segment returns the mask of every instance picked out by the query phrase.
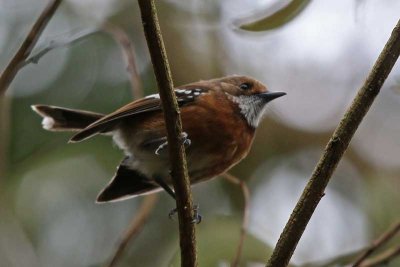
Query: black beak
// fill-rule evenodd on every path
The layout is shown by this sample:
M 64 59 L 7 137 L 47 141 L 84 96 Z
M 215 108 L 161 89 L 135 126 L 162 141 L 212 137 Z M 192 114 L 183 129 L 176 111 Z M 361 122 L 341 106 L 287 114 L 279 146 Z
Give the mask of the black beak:
M 259 96 L 265 100 L 267 102 L 269 102 L 273 100 L 282 96 L 286 95 L 286 93 L 284 92 L 264 92 L 266 93 L 261 93 L 257 95 Z

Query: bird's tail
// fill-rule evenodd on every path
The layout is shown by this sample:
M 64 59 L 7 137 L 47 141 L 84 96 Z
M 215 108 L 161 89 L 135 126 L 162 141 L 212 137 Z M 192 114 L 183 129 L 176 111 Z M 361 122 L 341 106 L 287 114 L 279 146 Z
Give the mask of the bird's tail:
M 127 164 L 129 157 L 126 157 L 121 163 L 118 167 L 116 173 L 109 183 L 100 193 L 97 198 L 96 202 L 98 203 L 119 201 L 138 196 L 148 194 L 162 190 L 154 181 L 138 171 L 130 168 Z
M 50 131 L 79 131 L 87 127 L 87 126 L 100 119 L 105 115 L 86 111 L 69 109 L 60 107 L 43 105 L 31 105 L 32 109 L 41 116 L 43 117 L 42 124 L 43 128 Z

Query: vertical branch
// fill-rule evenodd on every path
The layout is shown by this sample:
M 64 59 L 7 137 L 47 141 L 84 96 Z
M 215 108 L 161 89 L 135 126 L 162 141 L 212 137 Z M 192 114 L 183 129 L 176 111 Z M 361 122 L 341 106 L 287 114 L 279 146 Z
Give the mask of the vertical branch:
M 33 48 L 36 44 L 41 34 L 54 14 L 61 2 L 61 0 L 52 0 L 45 8 L 37 20 L 32 27 L 30 31 L 19 49 L 0 76 L 0 94 L 4 94 L 13 80 L 16 75 L 21 67 L 22 63 L 28 58 Z
M 176 196 L 176 203 L 178 212 L 181 256 L 181 266 L 188 267 L 197 266 L 197 261 L 195 231 L 195 226 L 193 223 L 194 216 L 190 185 L 186 164 L 185 150 L 182 141 L 182 124 L 180 116 L 179 109 L 173 88 L 173 84 L 171 76 L 166 53 L 158 21 L 154 0 L 138 0 L 145 34 L 151 57 L 160 94 L 167 132 L 171 172 L 174 189 Z
M 366 80 L 329 141 L 322 156 L 313 172 L 311 177 L 293 211 L 287 223 L 267 264 L 267 267 L 274 267 L 287 266 L 294 251 L 308 223 L 324 193 L 326 187 L 337 165 L 348 146 L 354 134 L 379 92 L 383 84 L 393 67 L 400 53 L 400 20 L 399 20 L 383 50 L 377 60 Z

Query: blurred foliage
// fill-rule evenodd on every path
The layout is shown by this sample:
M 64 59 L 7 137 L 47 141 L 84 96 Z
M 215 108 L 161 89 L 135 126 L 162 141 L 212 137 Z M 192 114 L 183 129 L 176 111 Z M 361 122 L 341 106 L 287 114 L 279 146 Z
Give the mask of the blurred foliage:
M 355 261 L 362 251 L 363 250 L 358 250 L 356 251 L 342 255 L 338 255 L 337 257 L 328 260 L 310 263 L 308 263 L 300 265 L 300 267 L 325 267 L 346 266 L 351 266 L 351 264 L 355 262 Z
M 270 106 L 267 116 L 259 128 L 251 152 L 245 160 L 233 168 L 232 173 L 248 183 L 251 193 L 250 224 L 244 247 L 241 266 L 263 266 L 326 143 L 345 108 L 363 81 L 398 18 L 400 4 L 397 0 L 373 1 L 321 1 L 288 1 L 288 5 L 276 12 L 276 1 L 197 1 L 164 0 L 157 3 L 162 31 L 176 85 L 231 74 L 248 74 L 266 83 L 272 91 L 286 91 L 288 95 Z M 35 64 L 29 64 L 18 74 L 8 93 L 0 102 L 0 266 L 69 266 L 102 266 L 110 257 L 117 242 L 137 210 L 140 198 L 114 204 L 96 205 L 94 199 L 101 188 L 105 186 L 123 156 L 108 137 L 97 137 L 78 144 L 65 144 L 72 134 L 46 132 L 41 129 L 40 118 L 30 110 L 30 105 L 42 103 L 107 113 L 132 100 L 128 72 L 118 44 L 108 34 L 96 33 L 49 51 Z M 397 65 L 373 107 L 358 131 L 348 151 L 339 166 L 325 196 L 306 230 L 292 261 L 297 266 L 312 262 L 310 266 L 343 264 L 342 255 L 353 257 L 355 251 L 366 246 L 399 218 L 400 188 L 399 93 L 387 88 L 397 88 L 400 69 Z M 155 84 L 136 2 L 124 0 L 70 0 L 63 3 L 39 41 L 36 52 L 53 43 L 66 44 L 88 29 L 97 29 L 106 21 L 125 31 L 131 38 L 145 94 L 155 93 Z M 216 179 L 193 187 L 195 202 L 200 205 L 204 219 L 198 228 L 200 266 L 228 266 L 236 250 L 243 210 L 243 198 L 240 188 L 222 179 Z M 176 221 L 169 220 L 167 214 L 175 203 L 164 193 L 160 193 L 160 200 L 143 230 L 126 251 L 119 266 L 166 266 L 177 262 L 178 238 Z M 2 0 L 0 7 L 0 68 L 4 68 L 46 2 L 27 3 L 21 0 Z M 272 14 L 257 22 L 250 32 L 234 31 L 231 26 L 238 18 L 250 14 L 262 9 L 263 14 Z M 272 29 L 276 30 L 255 34 L 251 31 Z M 388 266 L 399 266 L 399 259 Z M 389 246 L 400 243 L 397 237 Z
M 265 17 L 252 22 L 246 23 L 241 25 L 240 28 L 244 30 L 253 31 L 265 31 L 275 29 L 282 26 L 286 24 L 292 20 L 300 14 L 307 6 L 312 0 L 293 0 L 284 7 L 280 9 L 274 13 Z M 253 15 L 251 18 L 255 17 Z
M 206 222 L 204 225 L 199 225 L 198 230 L 198 254 L 200 266 L 219 266 L 222 262 L 230 263 L 235 255 L 239 239 L 240 217 L 235 218 L 231 217 L 216 217 Z M 256 262 L 263 263 L 266 258 L 272 253 L 272 249 L 264 243 L 251 234 L 247 234 L 245 238 L 243 250 L 243 256 L 240 264 L 244 266 L 250 262 Z M 170 266 L 180 266 L 180 252 L 177 251 Z

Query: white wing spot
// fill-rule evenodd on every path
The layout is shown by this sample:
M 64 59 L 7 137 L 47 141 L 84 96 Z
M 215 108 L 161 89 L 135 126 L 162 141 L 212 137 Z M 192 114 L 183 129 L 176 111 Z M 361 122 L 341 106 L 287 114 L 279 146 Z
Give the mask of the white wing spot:
M 192 90 L 185 90 L 185 92 L 184 93 L 188 95 L 192 93 Z
M 199 96 L 201 94 L 198 92 L 194 92 L 195 97 L 196 96 Z
M 152 94 L 145 97 L 147 99 L 151 98 L 160 99 L 160 98 L 159 94 Z
M 183 93 L 187 90 L 182 89 L 181 89 L 174 90 L 178 93 Z

